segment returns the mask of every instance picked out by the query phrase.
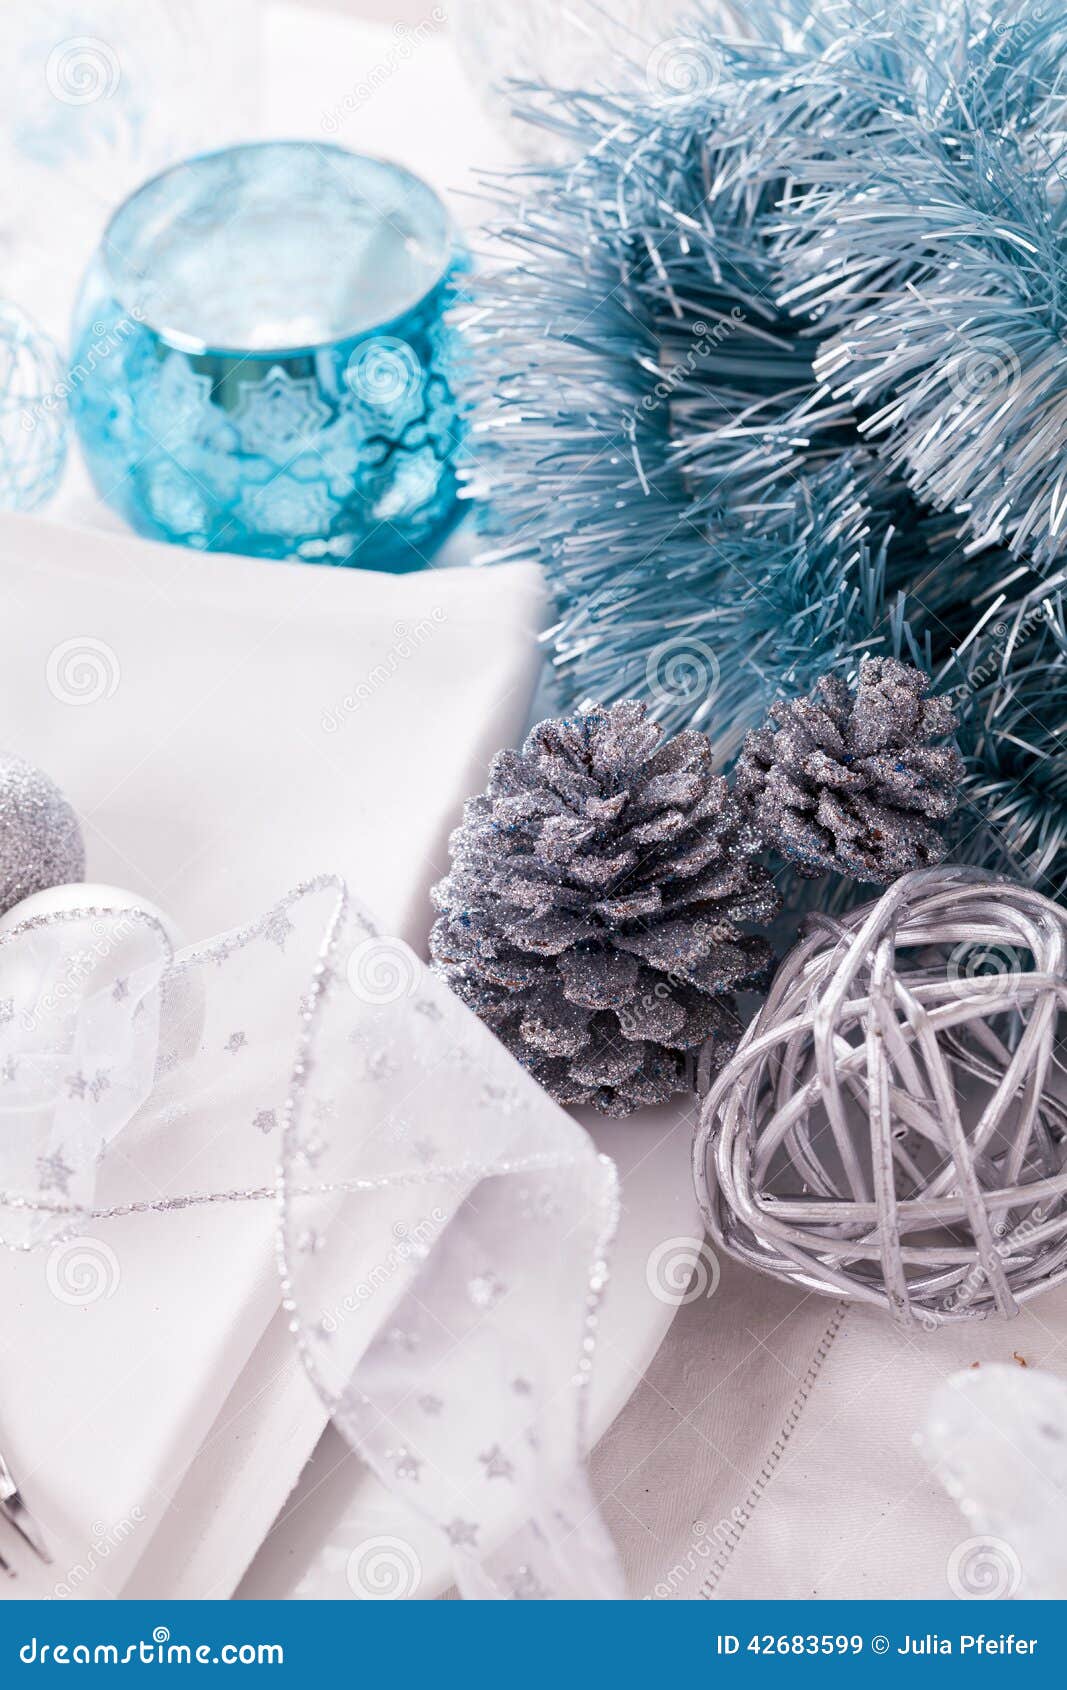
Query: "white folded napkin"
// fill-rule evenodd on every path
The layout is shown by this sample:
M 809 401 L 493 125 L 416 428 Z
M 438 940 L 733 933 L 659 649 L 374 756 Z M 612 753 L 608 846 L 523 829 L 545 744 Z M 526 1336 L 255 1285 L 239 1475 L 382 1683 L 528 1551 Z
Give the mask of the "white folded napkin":
M 446 865 L 446 835 L 462 794 L 480 789 L 491 752 L 521 732 L 539 667 L 536 637 L 545 609 L 541 583 L 533 570 L 436 570 L 402 578 L 212 556 L 5 517 L 0 520 L 0 591 L 5 631 L 0 696 L 3 748 L 43 765 L 81 814 L 92 879 L 128 888 L 166 909 L 187 939 L 206 937 L 259 915 L 300 880 L 327 869 L 343 876 L 391 929 L 420 944 L 429 923 L 428 886 Z M 138 1585 L 139 1568 L 158 1562 L 161 1525 L 184 1556 L 181 1595 L 229 1593 L 319 1435 L 325 1413 L 296 1368 L 280 1325 L 270 1208 L 256 1205 L 123 1219 L 120 1238 L 101 1223 L 97 1236 L 114 1253 L 110 1293 L 80 1302 L 75 1280 L 48 1279 L 48 1252 L 0 1256 L 4 1325 L 0 1444 L 57 1554 L 53 1569 L 11 1547 L 20 1574 L 4 1595 L 172 1594 L 158 1580 Z M 211 1133 L 199 1127 L 179 1145 L 191 1188 L 226 1185 Z M 264 1395 L 274 1403 L 271 1438 L 243 1451 L 232 1427 Z M 268 1182 L 276 1154 L 267 1135 L 248 1134 Z M 252 1166 L 242 1151 L 241 1184 Z

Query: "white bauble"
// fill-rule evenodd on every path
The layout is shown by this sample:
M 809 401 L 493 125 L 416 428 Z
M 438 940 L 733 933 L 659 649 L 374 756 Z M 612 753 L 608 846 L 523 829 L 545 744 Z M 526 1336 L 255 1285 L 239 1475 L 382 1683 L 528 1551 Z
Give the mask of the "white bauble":
M 75 883 L 55 886 L 34 893 L 0 915 L 0 1002 L 10 1000 L 19 1014 L 41 997 L 41 953 L 38 945 L 5 941 L 29 924 L 71 952 L 69 969 L 61 969 L 49 990 L 62 994 L 66 1008 L 73 1009 L 99 991 L 122 992 L 124 983 L 159 957 L 159 929 L 173 953 L 184 943 L 175 924 L 166 912 L 141 895 L 105 884 Z M 160 1021 L 165 1045 L 160 1054 L 184 1060 L 196 1053 L 203 1029 L 205 994 L 202 971 L 195 967 L 164 978 Z

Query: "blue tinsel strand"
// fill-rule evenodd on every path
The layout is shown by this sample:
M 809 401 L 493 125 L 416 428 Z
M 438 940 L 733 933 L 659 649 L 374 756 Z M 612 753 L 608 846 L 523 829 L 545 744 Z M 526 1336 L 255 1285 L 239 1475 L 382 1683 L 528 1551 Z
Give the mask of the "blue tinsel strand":
M 691 722 L 709 732 L 724 766 L 776 696 L 802 694 L 827 670 L 853 675 L 863 654 L 899 654 L 928 666 L 957 697 L 969 772 L 959 849 L 1058 891 L 1067 886 L 1063 768 L 1057 701 L 1067 684 L 1062 565 L 1067 549 L 1067 9 L 1038 0 L 968 6 L 924 0 L 839 0 L 808 15 L 799 4 L 745 6 L 749 41 L 726 41 L 699 18 L 686 27 L 713 72 L 690 97 L 518 89 L 526 114 L 567 137 L 575 162 L 506 185 L 503 229 L 516 261 L 488 277 L 472 335 L 478 422 L 473 442 L 499 557 L 535 556 L 545 564 L 560 606 L 552 637 L 557 675 L 570 698 L 643 696 L 672 731 Z M 1013 641 L 989 631 L 1021 622 Z

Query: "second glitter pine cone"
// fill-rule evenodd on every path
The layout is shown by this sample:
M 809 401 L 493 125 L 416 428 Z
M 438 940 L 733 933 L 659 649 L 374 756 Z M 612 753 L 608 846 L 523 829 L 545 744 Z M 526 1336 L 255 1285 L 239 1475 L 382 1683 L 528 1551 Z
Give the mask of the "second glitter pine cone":
M 451 837 L 452 872 L 433 889 L 439 915 L 430 942 L 435 965 L 454 991 L 489 1025 L 551 1095 L 564 1104 L 591 1104 L 607 1114 L 621 1115 L 691 1088 L 693 1058 L 710 1039 L 714 1067 L 729 1054 L 739 1030 L 732 993 L 764 984 L 774 960 L 767 941 L 745 927 L 767 922 L 779 906 L 774 884 L 758 861 L 725 779 L 714 772 L 707 736 L 689 730 L 668 741 L 640 703 L 625 702 L 537 725 L 520 751 L 503 751 L 493 760 L 487 792 L 467 803 L 463 823 Z
M 863 660 L 853 689 L 838 675 L 823 676 L 809 697 L 775 703 L 765 727 L 748 734 L 735 770 L 735 790 L 746 816 L 772 849 L 789 859 L 803 877 L 831 872 L 883 886 L 910 871 L 939 864 L 948 853 L 943 829 L 956 810 L 966 766 L 952 737 L 957 720 L 947 699 L 930 693 L 930 681 L 922 671 L 892 658 Z

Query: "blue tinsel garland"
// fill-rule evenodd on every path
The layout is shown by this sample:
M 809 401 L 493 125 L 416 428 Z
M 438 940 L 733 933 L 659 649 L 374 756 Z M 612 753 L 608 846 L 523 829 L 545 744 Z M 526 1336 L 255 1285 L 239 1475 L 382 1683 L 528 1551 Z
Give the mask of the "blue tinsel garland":
M 560 681 L 570 698 L 644 696 L 672 730 L 692 721 L 710 733 L 725 765 L 774 697 L 804 692 L 827 669 L 853 673 L 862 654 L 893 652 L 923 663 L 956 698 L 969 773 L 957 854 L 1006 867 L 1054 892 L 1067 889 L 1067 779 L 1061 731 L 1067 697 L 1067 8 L 1044 1 L 839 0 L 816 7 L 745 5 L 750 41 L 726 41 L 699 18 L 686 27 L 713 74 L 689 97 L 520 89 L 516 97 L 531 118 L 567 136 L 575 162 L 514 181 L 503 231 L 516 261 L 487 278 L 472 334 L 477 419 L 473 445 L 500 557 L 537 556 L 559 597 L 553 646 Z

